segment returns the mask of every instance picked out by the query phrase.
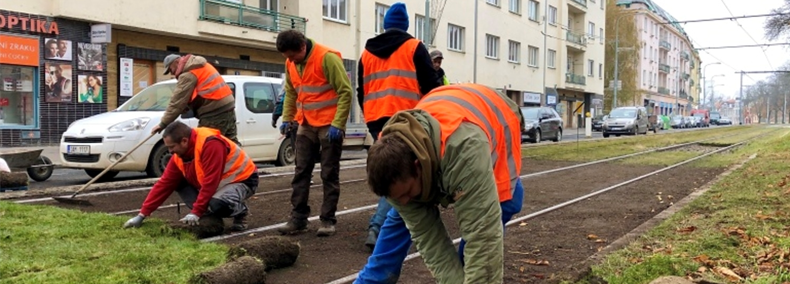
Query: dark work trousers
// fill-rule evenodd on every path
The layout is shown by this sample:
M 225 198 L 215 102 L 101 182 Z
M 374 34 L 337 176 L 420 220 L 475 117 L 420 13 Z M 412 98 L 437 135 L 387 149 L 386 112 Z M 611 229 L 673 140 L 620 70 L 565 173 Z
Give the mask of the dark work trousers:
M 209 115 L 204 115 L 199 118 L 198 125 L 200 127 L 206 127 L 213 128 L 219 130 L 222 135 L 231 140 L 238 145 L 241 145 L 237 137 L 237 130 L 235 110 L 233 109 L 221 113 Z
M 245 203 L 247 199 L 254 195 L 255 189 L 250 189 L 247 185 L 240 183 L 232 183 L 226 185 L 218 190 L 210 200 L 208 208 L 205 215 L 212 215 L 221 218 L 228 218 L 247 213 L 248 209 Z M 187 207 L 191 210 L 199 194 L 197 189 L 185 182 L 184 181 L 176 191 Z
M 296 139 L 296 148 L 295 173 L 292 183 L 293 190 L 291 200 L 293 208 L 291 214 L 293 219 L 304 221 L 309 217 L 311 208 L 308 204 L 311 178 L 316 157 L 320 155 L 321 177 L 323 184 L 323 200 L 320 217 L 321 221 L 330 221 L 336 223 L 335 215 L 340 194 L 339 183 L 339 164 L 342 152 L 342 141 L 330 142 L 328 136 L 330 126 L 318 127 L 313 127 L 305 123 L 298 127 Z

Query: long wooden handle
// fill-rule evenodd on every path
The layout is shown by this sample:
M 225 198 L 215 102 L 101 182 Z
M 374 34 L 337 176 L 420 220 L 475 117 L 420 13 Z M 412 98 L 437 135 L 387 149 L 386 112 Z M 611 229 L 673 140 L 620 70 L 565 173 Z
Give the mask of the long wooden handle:
M 105 173 L 109 171 L 137 149 L 155 135 L 155 133 L 152 133 L 145 139 L 139 143 L 119 159 L 104 170 L 87 183 L 81 188 L 70 197 L 73 198 L 78 194 L 84 190 L 93 183 L 102 177 Z

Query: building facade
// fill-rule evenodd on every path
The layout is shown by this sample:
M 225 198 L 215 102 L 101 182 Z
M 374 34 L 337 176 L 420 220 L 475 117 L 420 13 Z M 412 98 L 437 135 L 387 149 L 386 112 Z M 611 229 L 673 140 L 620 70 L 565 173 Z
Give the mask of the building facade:
M 639 41 L 642 43 L 639 68 L 639 83 L 643 104 L 650 113 L 665 115 L 688 115 L 699 100 L 699 68 L 700 64 L 699 55 L 694 48 L 689 37 L 673 17 L 651 0 L 618 0 L 617 5 L 633 11 L 637 27 Z
M 349 77 L 356 88 L 356 67 L 367 40 L 383 32 L 383 18 L 388 8 L 397 1 L 325 0 L 322 5 L 296 0 L 215 0 L 179 1 L 177 10 L 162 7 L 162 2 L 154 0 L 124 1 L 84 0 L 78 6 L 66 0 L 28 0 L 24 1 L 3 1 L 0 5 L 0 36 L 6 41 L 28 46 L 15 51 L 1 44 L 2 54 L 13 54 L 0 59 L 4 87 L 0 92 L 0 147 L 59 143 L 61 134 L 75 120 L 115 109 L 147 86 L 173 77 L 164 73 L 162 59 L 169 53 L 202 55 L 223 74 L 284 77 L 284 59 L 275 47 L 277 32 L 288 29 L 300 29 L 310 38 L 340 51 Z M 442 7 L 431 7 L 427 17 L 424 0 L 401 0 L 406 4 L 410 18 L 409 33 L 424 41 L 430 50 L 439 49 L 444 55 L 443 66 L 451 83 L 477 82 L 502 90 L 521 106 L 553 105 L 563 117 L 567 128 L 579 126 L 583 113 L 602 109 L 604 46 L 605 0 L 503 0 L 449 1 Z M 56 53 L 62 47 L 71 58 L 47 55 L 50 38 Z M 362 117 L 358 105 L 354 104 L 350 123 L 362 123 Z M 434 32 L 427 32 L 423 29 L 426 18 L 430 18 Z M 63 84 L 54 91 L 52 80 L 60 80 Z M 10 58 L 24 57 L 33 59 L 21 61 Z

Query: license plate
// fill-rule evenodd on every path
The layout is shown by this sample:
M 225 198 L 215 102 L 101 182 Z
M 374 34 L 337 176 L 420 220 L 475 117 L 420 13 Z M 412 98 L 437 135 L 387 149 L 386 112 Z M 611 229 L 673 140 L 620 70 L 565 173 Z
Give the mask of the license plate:
M 71 146 L 67 146 L 67 150 L 68 154 L 79 155 L 89 155 L 90 153 L 90 146 L 86 145 L 69 145 Z

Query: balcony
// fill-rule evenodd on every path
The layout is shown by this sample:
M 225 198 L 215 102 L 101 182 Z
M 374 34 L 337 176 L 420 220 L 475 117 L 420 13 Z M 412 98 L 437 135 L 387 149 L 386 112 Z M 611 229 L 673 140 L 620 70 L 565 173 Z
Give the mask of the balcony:
M 658 91 L 660 94 L 669 95 L 669 89 L 665 87 L 658 87 Z
M 566 83 L 569 83 L 579 85 L 586 85 L 586 79 L 587 78 L 582 75 L 575 74 L 571 73 L 566 73 Z
M 690 68 L 693 69 L 695 68 L 695 61 L 690 61 Z
M 687 99 L 689 98 L 685 90 L 681 90 L 679 96 L 680 99 Z
M 586 41 L 587 37 L 583 34 L 577 34 L 570 32 L 572 31 L 567 31 L 566 34 L 566 38 L 568 42 L 584 47 L 586 47 Z
M 659 43 L 660 48 L 667 49 L 665 50 L 670 50 L 671 48 L 671 44 L 666 40 L 661 39 Z
M 659 71 L 666 73 L 669 73 L 670 71 L 670 66 L 666 64 L 662 63 L 660 63 L 659 66 Z
M 694 101 L 694 97 L 689 96 L 688 99 L 689 103 L 693 103 Z
M 571 0 L 570 2 L 576 3 L 577 4 L 585 8 L 587 7 L 587 0 Z
M 259 8 L 217 0 L 200 0 L 200 20 L 213 21 L 226 24 L 263 30 L 276 33 L 284 30 L 295 29 L 305 33 L 306 23 L 306 19 L 299 17 Z
M 685 80 L 689 80 L 690 78 L 690 74 L 688 73 L 683 72 L 682 74 L 682 78 Z
M 690 61 L 690 56 L 688 52 L 684 51 L 683 50 L 680 54 L 681 58 L 687 61 Z

